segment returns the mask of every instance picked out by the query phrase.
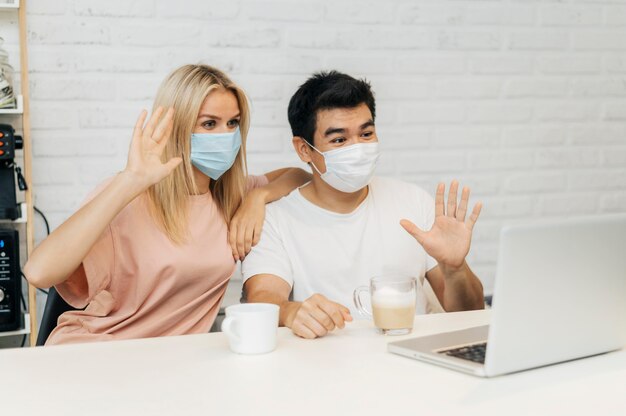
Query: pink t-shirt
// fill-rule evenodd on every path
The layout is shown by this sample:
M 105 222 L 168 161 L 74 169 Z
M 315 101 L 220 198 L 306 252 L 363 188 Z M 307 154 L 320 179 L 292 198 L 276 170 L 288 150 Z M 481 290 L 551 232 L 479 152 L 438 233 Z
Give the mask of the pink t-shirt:
M 227 227 L 211 195 L 207 194 L 189 197 L 189 235 L 185 244 L 177 245 L 172 243 L 156 224 L 149 213 L 145 196 L 138 197 L 117 215 L 90 251 L 80 267 L 64 282 L 56 286 L 57 291 L 71 306 L 85 310 L 69 311 L 59 317 L 57 326 L 48 338 L 46 345 L 203 333 L 208 332 L 216 317 L 230 277 L 234 270 L 235 264 L 227 238 Z M 249 189 L 267 184 L 266 176 L 249 177 Z

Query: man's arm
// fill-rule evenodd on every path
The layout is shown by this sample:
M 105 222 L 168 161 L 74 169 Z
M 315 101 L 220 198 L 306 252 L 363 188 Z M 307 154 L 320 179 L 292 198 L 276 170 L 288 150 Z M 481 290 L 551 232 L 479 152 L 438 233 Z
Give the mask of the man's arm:
M 289 302 L 289 296 L 292 287 L 284 280 L 277 276 L 269 274 L 260 274 L 252 277 L 245 282 L 244 287 L 245 297 L 249 303 L 271 303 L 280 306 L 279 325 L 291 328 L 294 334 L 304 338 L 311 339 L 324 336 L 336 328 L 345 328 L 345 321 L 352 321 L 349 309 L 344 306 L 329 300 L 322 295 L 315 294 L 303 302 Z
M 447 312 L 482 309 L 484 308 L 483 289 L 481 282 L 466 263 L 465 261 L 462 266 L 458 268 L 447 268 L 444 266 L 438 265 L 426 273 L 426 277 L 443 308 Z
M 422 230 L 408 220 L 402 220 L 401 225 L 409 232 L 431 257 L 437 261 L 438 265 L 426 273 L 426 276 L 445 311 L 456 311 L 474 309 L 482 309 L 484 305 L 482 284 L 466 263 L 465 259 L 469 252 L 473 228 L 478 218 L 482 207 L 481 203 L 476 204 L 468 218 L 466 218 L 469 202 L 470 188 L 463 188 L 460 202 L 457 207 L 458 181 L 453 181 L 450 188 L 447 205 L 445 203 L 445 185 L 441 182 L 437 188 L 435 203 L 435 214 L 434 223 L 430 231 Z

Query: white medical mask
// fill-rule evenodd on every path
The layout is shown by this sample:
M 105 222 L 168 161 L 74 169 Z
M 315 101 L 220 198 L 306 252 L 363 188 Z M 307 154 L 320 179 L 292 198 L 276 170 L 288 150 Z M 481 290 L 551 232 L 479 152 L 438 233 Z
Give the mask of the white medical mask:
M 326 168 L 325 174 L 320 172 L 312 161 L 311 164 L 325 182 L 334 188 L 342 192 L 350 193 L 357 192 L 369 184 L 375 172 L 377 161 L 380 155 L 379 146 L 378 142 L 372 143 L 360 143 L 332 150 L 325 152 L 321 152 L 310 144 L 308 145 L 324 157 Z
M 193 133 L 191 136 L 191 160 L 192 164 L 207 176 L 214 180 L 216 180 L 227 171 L 230 169 L 234 162 L 241 146 L 241 134 L 238 127 L 235 131 L 224 133 Z

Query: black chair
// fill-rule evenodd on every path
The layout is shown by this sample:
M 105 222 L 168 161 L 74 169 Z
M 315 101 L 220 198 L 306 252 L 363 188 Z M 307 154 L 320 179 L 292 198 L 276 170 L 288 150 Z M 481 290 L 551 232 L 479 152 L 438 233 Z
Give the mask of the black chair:
M 493 295 L 488 295 L 484 297 L 485 304 L 490 307 L 492 307 L 493 297 Z
M 40 346 L 44 345 L 50 334 L 57 325 L 58 317 L 66 311 L 77 310 L 65 302 L 55 289 L 53 286 L 48 291 L 47 298 L 39 329 L 36 345 Z

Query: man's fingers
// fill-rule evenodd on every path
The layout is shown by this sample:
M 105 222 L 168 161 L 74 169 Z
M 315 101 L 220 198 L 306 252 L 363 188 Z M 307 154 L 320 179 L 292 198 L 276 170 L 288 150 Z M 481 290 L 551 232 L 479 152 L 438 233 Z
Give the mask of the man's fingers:
M 470 193 L 470 189 L 468 187 L 464 187 L 462 191 L 461 200 L 457 210 L 456 217 L 457 220 L 462 222 L 466 220 L 465 219 L 468 203 Z
M 447 216 L 453 218 L 456 216 L 457 204 L 458 185 L 458 181 L 453 180 L 450 186 L 448 195 L 447 212 Z
M 478 202 L 474 207 L 470 216 L 467 221 L 468 226 L 469 225 L 470 229 L 474 229 L 473 228 L 480 214 L 482 207 L 482 203 Z
M 443 183 L 439 183 L 436 191 L 435 204 L 435 216 L 440 216 L 444 215 L 444 204 L 445 184 Z
M 304 302 L 302 304 L 298 313 L 307 314 L 317 321 L 320 324 L 328 331 L 332 331 L 335 327 L 333 320 L 325 311 L 321 306 L 330 303 L 325 297 L 319 294 L 315 294 L 308 299 Z M 316 328 L 310 328 L 314 330 Z
M 342 306 L 334 302 L 327 302 L 321 303 L 317 306 L 332 320 L 332 322 L 335 326 L 341 329 L 345 328 L 345 321 L 343 311 L 341 310 Z
M 400 221 L 401 226 L 419 242 L 417 243 L 423 244 L 423 243 L 425 239 L 425 232 L 417 227 L 417 226 L 410 221 L 405 219 L 404 219 Z
M 301 316 L 299 318 L 300 322 L 314 333 L 318 337 L 322 337 L 326 335 L 328 331 L 325 327 L 312 316 L 307 312 L 300 310 Z
M 319 311 L 325 315 L 325 317 L 328 321 L 324 322 L 327 329 L 331 330 L 335 328 L 335 327 L 342 328 L 345 326 L 343 317 L 336 303 L 328 301 L 326 302 L 322 302 L 317 305 Z
M 303 324 L 301 323 L 294 323 L 292 330 L 294 334 L 300 337 L 307 339 L 313 339 L 317 338 L 316 334 L 310 329 Z
M 353 319 L 351 314 L 350 309 L 340 304 L 337 304 L 342 314 L 345 321 L 351 322 Z
M 333 319 L 321 306 L 322 305 L 317 305 L 309 310 L 310 315 L 319 323 L 329 332 L 335 329 L 336 325 Z

